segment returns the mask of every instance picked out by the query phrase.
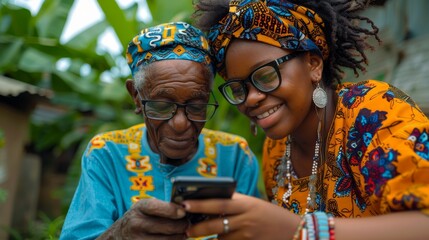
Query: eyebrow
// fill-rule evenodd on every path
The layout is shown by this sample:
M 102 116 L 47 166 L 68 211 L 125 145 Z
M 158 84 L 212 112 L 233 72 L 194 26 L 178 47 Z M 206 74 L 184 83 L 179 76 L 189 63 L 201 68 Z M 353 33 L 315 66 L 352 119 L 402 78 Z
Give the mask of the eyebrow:
M 210 95 L 210 91 L 206 91 L 208 92 L 201 90 L 203 89 L 198 89 L 200 90 L 194 91 L 192 92 L 191 96 L 194 98 L 205 98 Z
M 159 96 L 169 96 L 173 95 L 172 91 L 168 88 L 160 88 L 156 90 L 150 95 Z

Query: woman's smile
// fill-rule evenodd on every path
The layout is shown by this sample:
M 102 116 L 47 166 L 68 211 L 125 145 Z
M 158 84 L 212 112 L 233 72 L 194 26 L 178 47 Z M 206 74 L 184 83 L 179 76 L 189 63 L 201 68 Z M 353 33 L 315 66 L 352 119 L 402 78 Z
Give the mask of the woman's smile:
M 256 116 L 258 120 L 266 118 L 274 113 L 279 109 L 281 105 L 278 105 L 274 107 L 263 113 Z

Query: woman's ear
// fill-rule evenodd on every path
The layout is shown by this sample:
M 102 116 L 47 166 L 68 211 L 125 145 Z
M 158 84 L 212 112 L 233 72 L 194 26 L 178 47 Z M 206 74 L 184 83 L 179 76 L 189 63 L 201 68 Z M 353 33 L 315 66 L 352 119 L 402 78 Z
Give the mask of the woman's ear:
M 127 79 L 126 82 L 126 87 L 129 94 L 132 98 L 136 106 L 135 110 L 134 110 L 136 114 L 141 114 L 142 112 L 141 104 L 140 99 L 138 95 L 138 93 L 136 89 L 135 88 L 134 84 L 134 80 L 130 79 Z
M 317 83 L 322 80 L 323 66 L 323 59 L 318 55 L 313 53 L 309 53 L 308 58 L 308 60 L 309 70 L 312 82 Z

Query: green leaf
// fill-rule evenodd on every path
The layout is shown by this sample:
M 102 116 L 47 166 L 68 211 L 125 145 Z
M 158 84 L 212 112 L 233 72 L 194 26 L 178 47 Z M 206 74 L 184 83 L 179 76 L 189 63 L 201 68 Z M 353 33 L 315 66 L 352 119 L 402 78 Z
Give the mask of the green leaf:
M 152 14 L 153 22 L 156 24 L 164 23 L 174 21 L 182 21 L 187 20 L 186 16 L 190 16 L 193 11 L 192 1 L 188 0 L 177 0 L 173 1 L 169 0 L 147 0 L 148 6 Z
M 2 203 L 6 202 L 8 193 L 5 189 L 1 189 L 0 187 L 0 203 Z
M 60 143 L 60 145 L 62 149 L 66 149 L 68 148 L 77 142 L 78 142 L 83 139 L 86 133 L 80 130 L 76 130 L 75 128 L 75 130 L 67 132 L 64 136 L 62 136 Z
M 136 22 L 138 21 L 137 16 L 139 6 L 138 3 L 132 3 L 128 8 L 124 9 L 123 10 L 127 19 L 132 22 Z
M 14 65 L 17 61 L 21 55 L 21 48 L 23 47 L 23 43 L 24 43 L 23 39 L 19 37 L 12 37 L 7 39 L 9 40 L 5 41 L 4 40 L 4 36 L 0 36 L 0 68 L 6 67 L 10 65 Z
M 3 34 L 8 34 L 18 36 L 25 36 L 29 35 L 30 27 L 29 27 L 31 19 L 31 12 L 27 9 L 16 6 L 8 5 L 2 5 L 0 9 L 0 32 Z
M 29 72 L 51 72 L 55 70 L 55 65 L 56 59 L 51 56 L 43 52 L 37 50 L 33 48 L 28 48 L 23 54 L 18 64 L 19 68 L 22 70 Z
M 76 35 L 66 43 L 64 44 L 68 47 L 79 50 L 88 50 L 88 52 L 94 51 L 96 47 L 99 36 L 106 30 L 109 25 L 106 21 L 102 21 L 97 23 L 96 23 Z
M 103 100 L 116 101 L 123 99 L 128 95 L 125 87 L 125 83 L 124 83 L 120 81 L 112 81 L 114 82 L 104 84 L 101 88 L 100 94 L 100 98 Z
M 70 91 L 66 93 L 59 93 L 57 92 L 52 100 L 52 103 L 59 106 L 67 106 L 68 109 L 77 109 L 83 111 L 87 111 L 93 108 L 93 106 L 87 102 L 82 99 L 78 93 L 71 91 Z
M 126 46 L 132 37 L 132 36 L 136 35 L 136 26 L 135 22 L 129 21 L 126 17 L 124 12 L 118 5 L 115 0 L 97 0 L 98 3 L 105 15 L 107 21 L 113 28 L 117 35 L 120 42 L 122 46 Z
M 96 92 L 96 88 L 97 86 L 92 83 L 91 82 L 84 79 L 83 80 L 81 76 L 71 73 L 73 72 L 68 71 L 62 72 L 64 71 L 59 71 L 55 70 L 55 74 L 56 74 L 75 91 L 78 93 L 83 93 L 87 94 L 94 93 Z
M 54 0 L 45 0 L 42 5 L 41 8 L 36 16 L 33 20 L 33 24 L 36 26 L 40 37 L 55 37 L 59 39 L 62 33 L 67 20 L 68 15 L 71 8 L 75 0 L 60 0 L 62 1 Z

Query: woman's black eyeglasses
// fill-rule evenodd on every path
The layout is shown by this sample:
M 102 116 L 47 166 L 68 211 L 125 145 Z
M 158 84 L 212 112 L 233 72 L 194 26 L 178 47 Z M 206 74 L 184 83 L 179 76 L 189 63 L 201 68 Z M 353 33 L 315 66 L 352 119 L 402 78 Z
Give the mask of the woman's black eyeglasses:
M 300 55 L 305 52 L 298 51 L 286 55 L 261 66 L 256 69 L 245 79 L 238 79 L 230 80 L 223 84 L 218 87 L 219 90 L 228 102 L 234 105 L 240 104 L 246 101 L 248 93 L 247 83 L 251 83 L 255 88 L 262 92 L 267 93 L 271 92 L 277 89 L 280 85 L 282 80 L 279 68 L 279 65 L 288 61 Z

